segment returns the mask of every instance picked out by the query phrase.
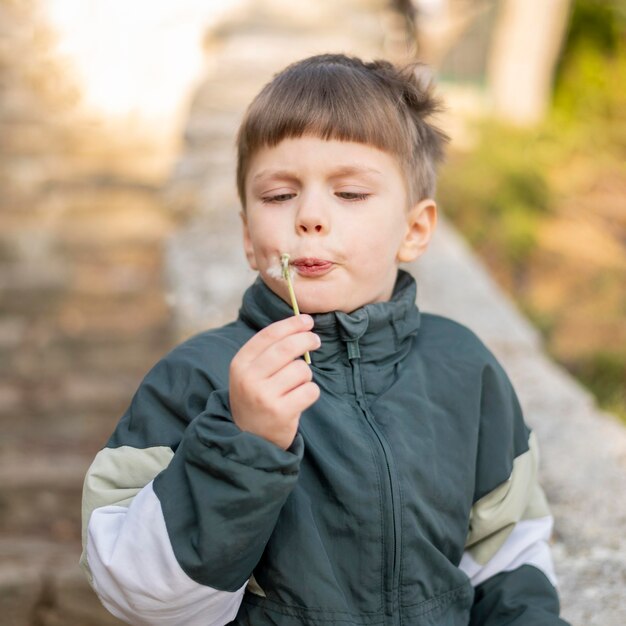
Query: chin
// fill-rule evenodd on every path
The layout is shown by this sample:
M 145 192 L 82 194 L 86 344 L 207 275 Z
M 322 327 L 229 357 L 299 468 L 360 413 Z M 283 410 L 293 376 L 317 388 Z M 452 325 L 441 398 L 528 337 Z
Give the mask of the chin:
M 340 307 L 329 305 L 322 305 L 318 303 L 314 305 L 309 306 L 305 303 L 299 303 L 299 308 L 301 313 L 312 314 L 320 314 L 340 310 Z
M 361 305 L 353 306 L 335 302 L 320 302 L 319 300 L 310 304 L 305 301 L 302 302 L 298 301 L 299 306 L 301 313 L 314 314 L 320 314 L 338 311 L 349 313 L 353 311 Z
M 300 295 L 298 298 L 298 304 L 302 313 L 315 314 L 326 313 L 342 309 L 339 303 L 331 299 L 320 297 L 311 297 L 307 298 Z

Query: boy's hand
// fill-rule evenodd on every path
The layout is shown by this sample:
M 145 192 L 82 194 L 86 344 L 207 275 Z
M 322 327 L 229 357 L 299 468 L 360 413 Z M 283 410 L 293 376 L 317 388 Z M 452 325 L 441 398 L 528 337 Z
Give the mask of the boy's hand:
M 289 448 L 295 437 L 301 413 L 318 399 L 321 390 L 312 380 L 312 370 L 300 357 L 307 351 L 316 350 L 320 345 L 319 337 L 311 331 L 314 321 L 307 315 L 292 317 L 273 323 L 259 332 L 241 347 L 230 364 L 230 384 L 229 397 L 233 420 L 240 429 L 259 435 L 285 449 Z

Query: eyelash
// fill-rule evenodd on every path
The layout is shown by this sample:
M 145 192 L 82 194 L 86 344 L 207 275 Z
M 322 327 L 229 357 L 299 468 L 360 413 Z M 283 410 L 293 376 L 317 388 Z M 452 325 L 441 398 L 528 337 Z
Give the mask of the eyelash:
M 282 201 L 277 198 L 282 198 L 286 196 L 290 196 L 294 194 L 278 194 L 278 195 L 266 197 L 262 197 L 261 199 L 263 203 L 279 203 Z
M 343 198 L 344 200 L 351 201 L 358 201 L 367 199 L 371 194 L 364 193 L 350 192 L 339 192 L 337 193 L 352 196 L 351 198 Z M 291 196 L 294 194 L 277 194 L 279 195 L 266 197 L 261 198 L 262 202 L 270 204 L 273 203 L 281 203 L 282 201 L 277 198 L 283 198 L 286 196 Z

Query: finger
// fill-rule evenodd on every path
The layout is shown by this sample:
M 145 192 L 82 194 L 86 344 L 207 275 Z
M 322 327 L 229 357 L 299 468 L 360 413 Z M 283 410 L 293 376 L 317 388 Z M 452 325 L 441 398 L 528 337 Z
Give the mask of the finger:
M 248 371 L 256 378 L 265 379 L 271 377 L 290 363 L 302 356 L 307 351 L 313 351 L 320 347 L 320 340 L 319 336 L 311 332 L 303 332 L 288 336 L 269 346 L 250 366 Z
M 294 316 L 272 323 L 257 333 L 241 347 L 236 356 L 241 365 L 246 365 L 254 360 L 271 345 L 290 335 L 307 331 L 313 327 L 313 320 L 311 316 L 304 314 L 299 316 Z
M 315 382 L 307 382 L 295 388 L 286 394 L 281 400 L 284 410 L 289 411 L 293 411 L 293 413 L 301 413 L 315 403 L 320 396 L 320 388 Z
M 271 378 L 267 379 L 266 384 L 267 391 L 277 398 L 279 398 L 283 396 L 293 389 L 312 380 L 313 374 L 311 368 L 301 359 L 292 361 L 274 374 Z

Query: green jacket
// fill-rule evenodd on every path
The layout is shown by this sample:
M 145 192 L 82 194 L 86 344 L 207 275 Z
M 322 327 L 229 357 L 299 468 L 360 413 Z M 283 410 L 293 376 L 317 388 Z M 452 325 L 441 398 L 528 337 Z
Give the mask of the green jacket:
M 322 390 L 320 399 L 301 416 L 297 435 L 288 450 L 235 426 L 229 410 L 228 378 L 230 361 L 243 344 L 266 325 L 293 314 L 290 308 L 258 279 L 246 292 L 237 321 L 196 335 L 170 352 L 147 374 L 105 448 L 96 457 L 86 476 L 83 501 L 84 541 L 83 564 L 98 595 L 111 612 L 132 624 L 294 626 L 309 625 L 529 626 L 562 625 L 549 543 L 553 520 L 537 478 L 537 446 L 506 373 L 486 346 L 465 325 L 417 309 L 415 280 L 400 270 L 391 301 L 369 304 L 349 314 L 338 312 L 313 315 L 323 346 L 312 354 L 314 380 Z

